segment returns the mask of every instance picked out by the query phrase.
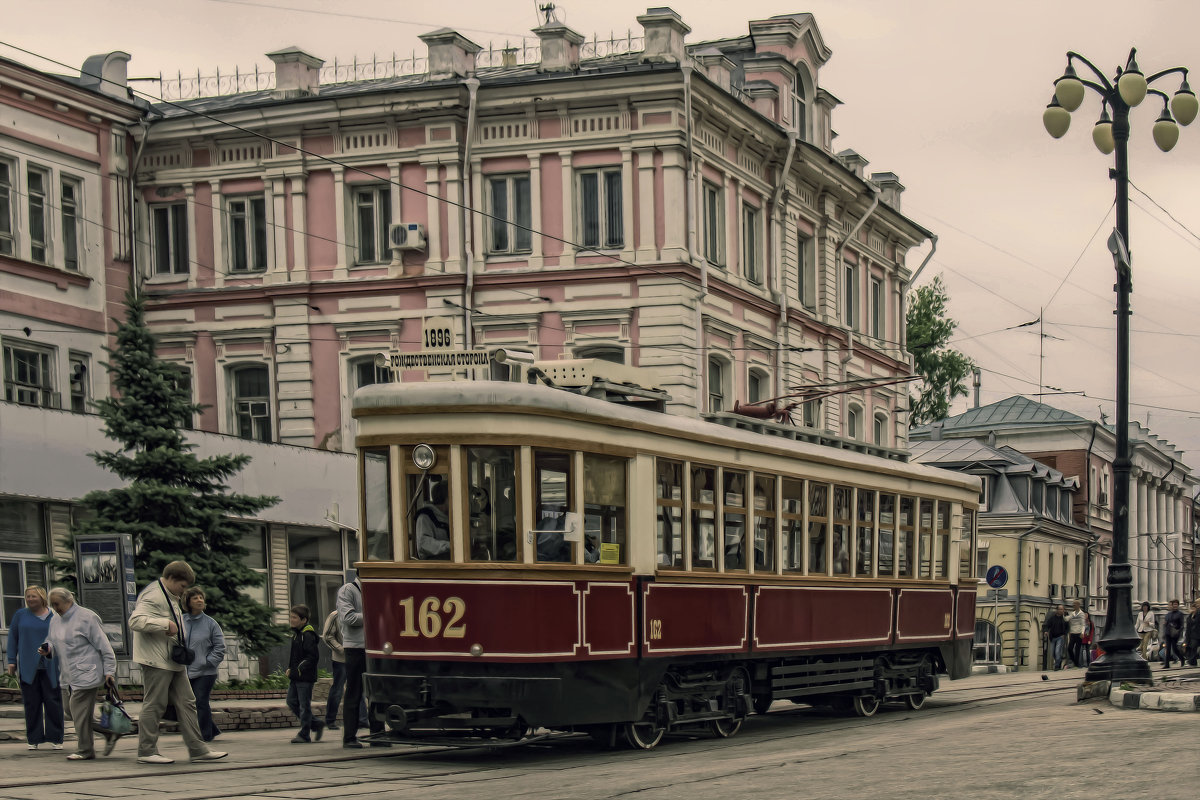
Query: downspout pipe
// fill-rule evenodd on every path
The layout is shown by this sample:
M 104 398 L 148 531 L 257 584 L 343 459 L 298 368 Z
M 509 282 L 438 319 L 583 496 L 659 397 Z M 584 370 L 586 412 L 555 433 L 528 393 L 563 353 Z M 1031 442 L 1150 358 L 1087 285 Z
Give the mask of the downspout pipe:
M 687 241 L 689 264 L 697 263 L 697 223 L 695 161 L 693 141 L 692 96 L 692 81 L 693 67 L 688 63 L 683 63 L 681 67 L 683 82 L 685 114 L 686 158 L 686 209 Z M 700 258 L 701 297 L 706 295 L 708 290 L 708 268 L 707 259 Z
M 468 107 L 466 139 L 463 151 L 463 163 L 461 179 L 465 220 L 462 226 L 462 239 L 465 278 L 463 297 L 464 349 L 469 350 L 473 348 L 473 325 L 472 321 L 474 270 L 473 261 L 475 210 L 473 206 L 472 165 L 471 158 L 477 111 L 477 95 L 480 83 L 476 77 L 470 77 L 462 81 L 468 92 Z
M 1043 529 L 1043 522 L 1038 522 L 1031 528 L 1018 536 L 1017 590 L 1014 608 L 1014 656 L 1019 656 L 1020 634 L 1023 578 L 1024 552 L 1025 538 Z M 1018 663 L 1018 667 L 1023 666 Z
M 129 192 L 129 204 L 128 213 L 129 239 L 128 243 L 131 273 L 130 278 L 130 287 L 132 295 L 136 298 L 140 295 L 144 276 L 139 273 L 137 262 L 137 238 L 135 234 L 137 213 L 136 190 L 136 174 L 149 134 L 149 124 L 142 118 L 140 125 L 142 133 L 137 143 L 137 148 L 129 165 L 129 172 L 127 177 Z
M 783 274 L 783 243 L 786 215 L 781 206 L 798 140 L 798 131 L 788 131 L 788 146 L 777 186 L 771 200 L 771 214 L 769 218 L 773 227 L 771 238 L 773 250 L 773 280 L 779 301 L 779 333 L 776 337 L 776 360 L 774 397 L 783 396 L 784 336 L 786 330 L 789 305 Z
M 900 329 L 900 343 L 902 350 L 907 350 L 907 319 L 906 300 L 907 294 L 912 288 L 923 270 L 932 258 L 937 249 L 938 235 L 930 233 L 931 249 L 907 283 L 900 295 L 899 321 Z

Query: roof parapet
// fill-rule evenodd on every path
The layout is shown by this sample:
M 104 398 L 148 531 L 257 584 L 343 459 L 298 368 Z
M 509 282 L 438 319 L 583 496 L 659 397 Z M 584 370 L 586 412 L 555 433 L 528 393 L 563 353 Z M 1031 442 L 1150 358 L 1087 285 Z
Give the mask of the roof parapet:
M 685 59 L 686 55 L 684 39 L 691 30 L 682 20 L 680 16 L 669 7 L 648 8 L 646 13 L 635 18 L 644 27 L 644 47 L 640 61 L 649 63 L 662 62 L 682 63 Z
M 467 77 L 475 73 L 476 61 L 476 54 L 483 48 L 450 28 L 442 28 L 419 36 L 428 48 L 428 78 L 433 81 Z
M 320 71 L 325 61 L 294 46 L 265 54 L 275 65 L 275 82 L 274 97 L 281 99 L 287 99 L 315 95 L 319 93 Z
M 537 35 L 540 41 L 541 59 L 538 72 L 574 72 L 579 68 L 580 56 L 580 46 L 584 40 L 583 36 L 560 22 L 555 22 L 532 29 L 533 33 Z

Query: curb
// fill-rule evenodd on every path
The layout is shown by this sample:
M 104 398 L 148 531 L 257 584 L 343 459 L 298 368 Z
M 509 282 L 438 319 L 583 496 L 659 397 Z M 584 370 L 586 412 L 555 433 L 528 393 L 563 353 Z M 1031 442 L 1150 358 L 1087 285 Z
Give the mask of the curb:
M 1153 692 L 1113 689 L 1109 695 L 1110 702 L 1115 706 L 1127 709 L 1140 709 L 1181 712 L 1200 712 L 1200 694 L 1188 693 Z
M 972 675 L 985 674 L 1005 674 L 1013 671 L 1007 665 L 1001 664 L 991 664 L 987 665 L 976 665 L 972 667 Z

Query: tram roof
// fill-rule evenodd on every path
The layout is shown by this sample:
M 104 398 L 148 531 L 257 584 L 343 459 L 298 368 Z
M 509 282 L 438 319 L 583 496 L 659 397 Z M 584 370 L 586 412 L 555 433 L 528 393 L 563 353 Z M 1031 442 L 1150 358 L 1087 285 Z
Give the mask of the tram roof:
M 393 413 L 399 415 L 444 413 L 520 413 L 568 418 L 666 436 L 772 453 L 783 453 L 819 462 L 930 481 L 978 492 L 978 478 L 944 469 L 907 462 L 899 462 L 867 454 L 730 427 L 690 417 L 647 411 L 545 386 L 496 381 L 448 381 L 440 382 L 374 384 L 358 389 L 353 396 L 354 417 L 373 417 Z

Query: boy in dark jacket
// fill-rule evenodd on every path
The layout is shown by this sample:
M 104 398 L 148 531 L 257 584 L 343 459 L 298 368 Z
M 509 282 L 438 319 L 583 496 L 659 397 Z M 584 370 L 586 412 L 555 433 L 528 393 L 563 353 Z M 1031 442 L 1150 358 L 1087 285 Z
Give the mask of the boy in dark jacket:
M 295 605 L 289 611 L 289 622 L 293 632 L 289 663 L 285 674 L 291 681 L 287 698 L 287 706 L 300 720 L 300 730 L 291 743 L 310 743 L 310 728 L 316 741 L 321 740 L 325 722 L 319 718 L 314 719 L 311 710 L 311 703 L 314 684 L 317 678 L 318 648 L 318 636 L 309 621 L 310 610 L 304 605 Z

